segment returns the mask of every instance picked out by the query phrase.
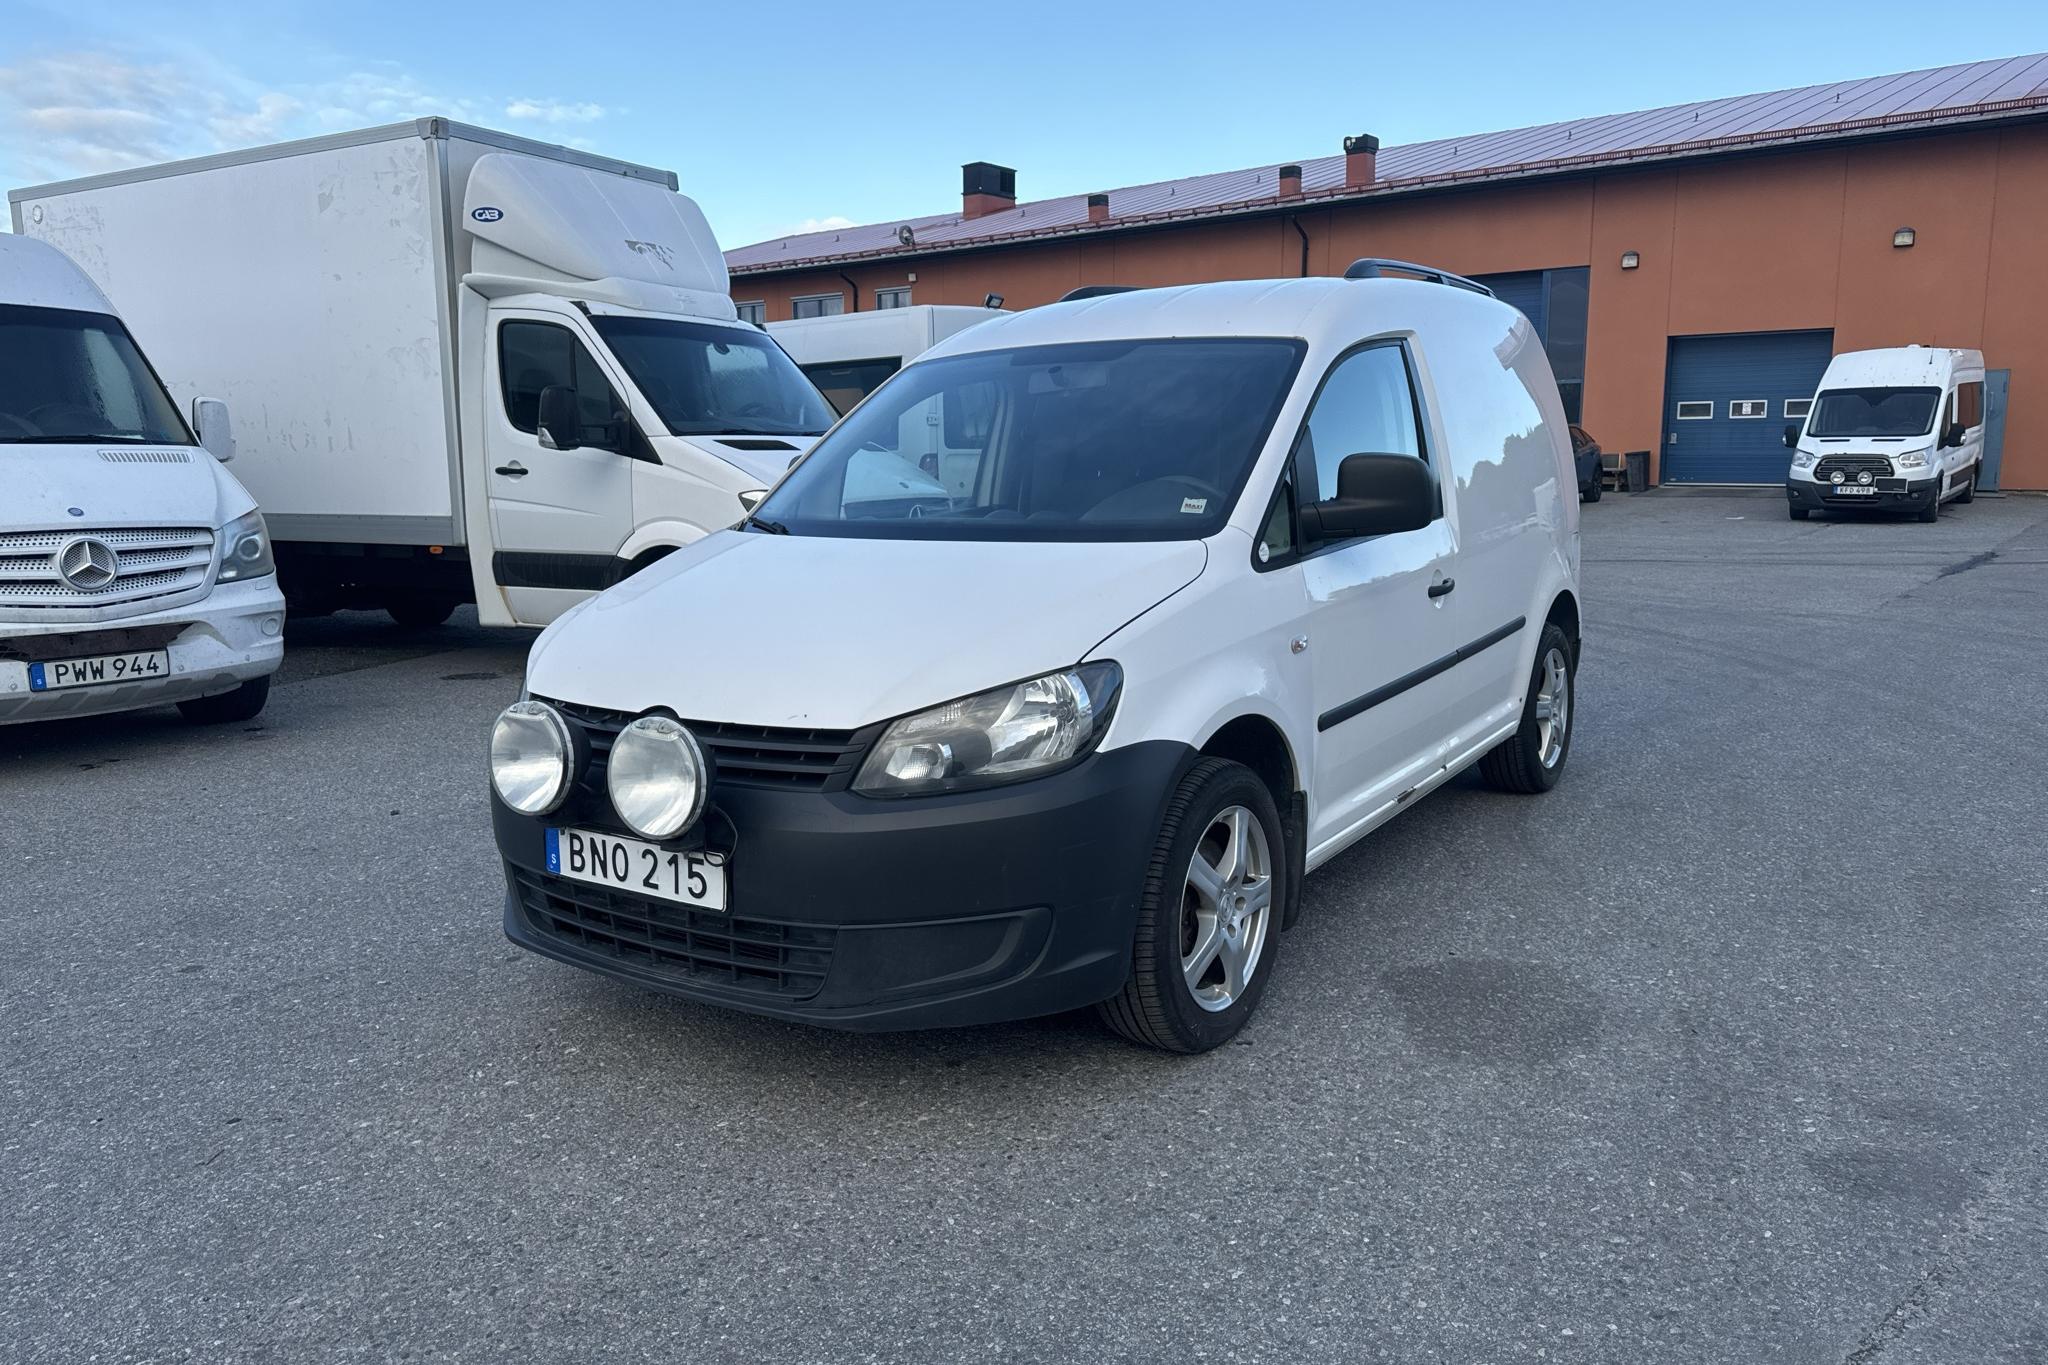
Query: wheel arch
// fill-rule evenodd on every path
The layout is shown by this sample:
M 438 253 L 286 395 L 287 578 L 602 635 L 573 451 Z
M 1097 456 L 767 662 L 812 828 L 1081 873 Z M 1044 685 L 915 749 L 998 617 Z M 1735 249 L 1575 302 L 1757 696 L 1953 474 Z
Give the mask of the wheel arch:
M 1289 929 L 1299 920 L 1306 855 L 1307 803 L 1301 767 L 1284 730 L 1276 720 L 1260 712 L 1252 711 L 1221 719 L 1198 747 L 1198 756 L 1219 758 L 1243 764 L 1265 783 L 1281 813 L 1289 874 L 1279 927 Z

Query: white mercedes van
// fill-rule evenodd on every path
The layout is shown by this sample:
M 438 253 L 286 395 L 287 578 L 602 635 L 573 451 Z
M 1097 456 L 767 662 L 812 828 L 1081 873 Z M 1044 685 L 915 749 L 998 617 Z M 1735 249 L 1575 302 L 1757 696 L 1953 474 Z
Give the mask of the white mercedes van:
M 233 455 L 227 411 L 216 399 L 197 399 L 189 428 L 106 297 L 65 255 L 42 242 L 0 233 L 0 501 L 0 724 L 128 710 L 173 702 L 194 722 L 246 720 L 261 711 L 282 656 L 284 609 L 263 517 L 247 492 L 221 465 Z
M 1094 1006 L 1127 1038 L 1173 1051 L 1207 1050 L 1234 1035 L 1257 1005 L 1301 905 L 1302 878 L 1472 764 L 1504 790 L 1537 794 L 1557 783 L 1570 754 L 1580 634 L 1578 501 L 1566 424 L 1543 349 L 1524 316 L 1458 276 L 1361 261 L 1348 278 L 1231 282 L 1121 293 L 993 319 L 941 344 L 868 397 L 783 478 L 742 527 L 709 536 L 567 614 L 534 644 L 526 697 L 498 717 L 490 742 L 495 831 L 507 878 L 505 932 L 539 953 L 658 989 L 772 1015 L 857 1029 L 958 1025 Z M 878 508 L 847 495 L 912 415 L 940 425 L 951 448 L 977 453 L 971 480 L 941 503 Z
M 1790 518 L 1804 521 L 1815 510 L 1884 508 L 1915 511 L 1920 521 L 1935 522 L 1942 504 L 1972 502 L 1980 479 L 1984 439 L 1984 360 L 1980 351 L 1911 346 L 1842 353 L 1831 360 L 1802 423 L 1787 424 L 1783 439 L 1794 452 L 1786 483 Z

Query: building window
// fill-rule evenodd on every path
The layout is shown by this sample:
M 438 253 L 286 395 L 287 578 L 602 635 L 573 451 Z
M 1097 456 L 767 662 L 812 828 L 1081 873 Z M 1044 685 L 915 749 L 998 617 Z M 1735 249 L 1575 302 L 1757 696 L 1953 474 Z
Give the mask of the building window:
M 1783 415 L 1786 419 L 1803 420 L 1809 415 L 1812 405 L 1812 398 L 1788 399 L 1783 400 Z
M 844 311 L 844 295 L 839 293 L 823 295 L 794 297 L 791 301 L 793 318 L 800 319 L 841 315 Z
M 1711 420 L 1714 414 L 1714 403 L 1710 401 L 1682 401 L 1677 404 L 1676 413 L 1677 420 Z
M 1581 418 L 1588 324 L 1590 271 L 1588 267 L 1561 268 L 1477 277 L 1479 282 L 1489 287 L 1499 299 L 1522 312 L 1529 320 L 1548 357 L 1568 421 L 1576 424 Z
M 875 294 L 875 306 L 877 310 L 907 307 L 911 305 L 912 289 L 907 287 L 876 289 Z
M 1729 418 L 1734 419 L 1759 419 L 1768 417 L 1769 404 L 1767 400 L 1731 400 L 1729 404 Z
M 736 307 L 739 321 L 758 325 L 765 325 L 765 301 L 757 301 L 737 302 Z

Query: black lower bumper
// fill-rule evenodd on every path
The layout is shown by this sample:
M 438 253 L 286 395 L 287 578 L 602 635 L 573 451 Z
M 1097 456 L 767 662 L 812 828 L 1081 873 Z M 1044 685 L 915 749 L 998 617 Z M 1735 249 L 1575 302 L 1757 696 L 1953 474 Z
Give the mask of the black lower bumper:
M 1867 510 L 1918 511 L 1924 509 L 1937 497 L 1940 480 L 1936 477 L 1925 481 L 1884 480 L 1885 484 L 1899 484 L 1899 487 L 1878 487 L 1870 494 L 1842 494 L 1834 491 L 1834 485 L 1802 481 L 1788 480 L 1786 486 L 1789 505 L 1795 509 L 1818 510 Z
M 574 805 L 543 819 L 524 818 L 493 799 L 494 826 L 507 877 L 505 932 L 513 942 L 562 961 L 673 994 L 793 1020 L 866 1030 L 955 1026 L 1029 1017 L 1085 1006 L 1115 994 L 1127 977 L 1138 897 L 1167 796 L 1194 755 L 1183 744 L 1148 743 L 1097 753 L 1067 772 L 1006 788 L 925 798 L 881 800 L 839 792 L 714 787 L 711 808 L 698 827 L 731 831 L 728 912 L 706 912 L 546 874 L 545 830 L 574 824 L 623 833 L 603 812 Z

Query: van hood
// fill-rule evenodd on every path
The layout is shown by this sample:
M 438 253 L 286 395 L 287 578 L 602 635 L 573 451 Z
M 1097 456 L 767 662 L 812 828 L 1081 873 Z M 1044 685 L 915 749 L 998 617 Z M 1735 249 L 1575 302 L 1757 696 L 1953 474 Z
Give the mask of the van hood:
M 67 528 L 115 528 L 135 526 L 202 526 L 217 529 L 255 504 L 207 451 L 182 446 L 68 444 L 0 444 L 0 489 L 4 489 L 5 520 L 8 529 Z
M 528 659 L 527 689 L 541 697 L 629 713 L 666 706 L 685 719 L 764 726 L 851 730 L 1081 661 L 1098 642 L 1198 578 L 1208 559 L 1202 542 L 1022 543 L 867 540 L 726 531 L 707 536 L 569 612 L 543 633 Z
M 724 435 L 650 436 L 649 440 L 667 464 L 690 468 L 693 462 L 684 452 L 690 451 L 734 467 L 745 475 L 743 491 L 771 488 L 794 461 L 811 448 L 819 438 L 815 436 L 761 436 L 728 434 Z

